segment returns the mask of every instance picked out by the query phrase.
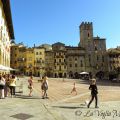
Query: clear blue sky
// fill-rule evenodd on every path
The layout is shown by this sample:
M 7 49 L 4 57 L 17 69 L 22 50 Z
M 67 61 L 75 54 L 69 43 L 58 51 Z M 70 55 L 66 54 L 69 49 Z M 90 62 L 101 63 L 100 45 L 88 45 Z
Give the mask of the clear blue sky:
M 14 28 L 15 38 L 16 43 L 22 42 L 30 47 L 34 44 L 39 45 L 45 43 L 52 44 L 59 41 L 65 43 L 66 45 L 77 46 L 79 42 L 79 26 L 83 21 L 92 22 L 93 22 L 94 32 L 94 37 L 98 36 L 102 38 L 106 38 L 107 49 L 108 48 L 120 46 L 120 0 L 11 0 L 12 17 L 13 21 Z

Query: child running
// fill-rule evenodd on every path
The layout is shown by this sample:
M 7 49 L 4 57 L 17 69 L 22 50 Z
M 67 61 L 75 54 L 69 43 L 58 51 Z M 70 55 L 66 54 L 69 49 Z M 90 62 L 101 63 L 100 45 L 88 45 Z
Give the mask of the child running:
M 72 90 L 71 93 L 71 95 L 74 91 L 75 92 L 77 96 L 77 89 L 76 91 L 75 81 L 74 84 L 72 85 L 74 85 Z

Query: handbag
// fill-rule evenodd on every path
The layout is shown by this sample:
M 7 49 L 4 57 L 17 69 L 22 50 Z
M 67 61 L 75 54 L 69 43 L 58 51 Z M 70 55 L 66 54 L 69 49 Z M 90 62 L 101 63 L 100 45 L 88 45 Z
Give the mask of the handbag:
M 32 89 L 32 86 L 28 85 L 28 89 Z
M 1 86 L 5 86 L 5 82 L 2 80 L 0 80 L 0 84 Z

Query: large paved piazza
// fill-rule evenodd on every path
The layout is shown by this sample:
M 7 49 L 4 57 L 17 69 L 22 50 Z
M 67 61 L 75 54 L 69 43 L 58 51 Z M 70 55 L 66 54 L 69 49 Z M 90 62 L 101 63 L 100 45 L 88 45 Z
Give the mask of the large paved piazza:
M 120 118 L 120 84 L 118 83 L 114 83 L 103 81 L 104 82 L 98 81 L 97 82 L 99 92 L 98 96 L 99 100 L 99 108 L 94 108 L 94 102 L 92 103 L 90 108 L 86 107 L 85 101 L 90 99 L 90 92 L 88 88 L 89 86 L 89 81 L 85 80 L 75 79 L 77 80 L 70 79 L 50 78 L 48 79 L 49 83 L 49 88 L 48 93 L 49 99 L 42 99 L 41 96 L 41 82 L 37 82 L 39 78 L 34 78 L 34 87 L 33 96 L 31 97 L 28 96 L 28 92 L 29 92 L 27 87 L 28 85 L 27 81 L 29 77 L 20 77 L 18 81 L 17 82 L 17 86 L 19 86 L 23 83 L 23 93 L 19 93 L 19 87 L 16 87 L 17 96 L 15 98 L 11 98 L 10 96 L 4 99 L 0 99 L 0 120 L 119 120 Z M 72 87 L 73 89 L 73 83 L 76 82 L 77 94 L 77 95 L 71 93 Z

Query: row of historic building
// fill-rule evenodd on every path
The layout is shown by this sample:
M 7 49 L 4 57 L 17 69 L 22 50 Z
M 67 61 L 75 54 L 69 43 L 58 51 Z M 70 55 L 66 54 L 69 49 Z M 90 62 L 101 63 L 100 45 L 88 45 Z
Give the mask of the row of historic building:
M 108 78 L 110 73 L 111 74 L 115 74 L 117 73 L 120 66 L 120 50 L 119 48 L 106 50 L 106 40 L 105 38 L 95 37 L 93 35 L 93 27 L 92 23 L 82 22 L 80 26 L 79 25 L 80 35 L 80 41 L 78 45 L 79 46 L 66 46 L 65 44 L 58 42 L 51 45 L 45 44 L 39 46 L 35 46 L 31 48 L 26 47 L 23 43 L 16 44 L 13 42 L 11 46 L 11 67 L 15 69 L 18 69 L 20 73 L 27 75 L 43 76 L 45 74 L 50 77 L 66 77 L 75 78 L 79 77 L 79 73 L 84 71 L 89 72 L 91 76 L 92 75 L 102 78 Z M 112 61 L 117 60 L 114 62 Z
M 54 77 L 68 77 L 73 78 L 73 77 L 77 78 L 78 77 L 80 72 L 84 71 L 89 72 L 91 76 L 92 75 L 97 76 L 102 78 L 115 77 L 120 73 L 120 47 L 113 49 L 106 50 L 106 38 L 94 37 L 93 32 L 93 27 L 92 23 L 88 22 L 82 22 L 80 26 L 79 25 L 80 37 L 80 41 L 78 45 L 79 46 L 66 46 L 65 44 L 58 42 L 51 45 L 44 44 L 39 46 L 35 46 L 31 48 L 26 47 L 23 43 L 15 44 L 15 42 L 10 43 L 13 38 L 14 40 L 14 33 L 12 21 L 11 11 L 10 4 L 10 0 L 0 0 L 0 73 L 11 72 L 9 71 L 4 71 L 1 66 L 11 67 L 17 70 L 18 73 L 28 75 L 43 76 L 45 73 L 47 76 Z

